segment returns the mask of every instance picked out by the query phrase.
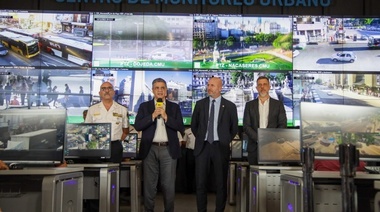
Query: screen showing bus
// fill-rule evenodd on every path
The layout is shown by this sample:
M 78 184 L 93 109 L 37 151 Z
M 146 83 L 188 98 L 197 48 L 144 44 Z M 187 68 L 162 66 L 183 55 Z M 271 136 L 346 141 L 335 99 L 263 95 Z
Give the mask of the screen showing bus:
M 185 69 L 192 68 L 191 56 L 192 48 L 192 15 L 187 15 L 153 14 L 143 13 L 145 15 L 128 13 L 113 14 L 105 13 L 95 13 L 94 18 L 94 56 L 93 54 L 94 67 L 129 68 L 148 68 L 161 69 L 180 68 Z
M 90 67 L 92 62 L 92 35 L 93 29 L 92 25 L 93 19 L 92 13 L 48 13 L 20 11 L 0 11 L 0 40 L 3 46 L 8 50 L 6 54 L 6 59 L 0 61 L 0 65 L 8 66 L 31 67 L 51 68 Z M 21 61 L 19 58 L 20 56 L 24 58 Z
M 301 102 L 301 129 L 302 145 L 314 148 L 316 157 L 319 158 L 327 157 L 338 158 L 339 144 L 346 143 L 354 144 L 360 153 L 360 159 L 365 160 L 379 160 L 380 156 L 380 109 L 377 107 L 325 104 L 320 104 L 305 102 Z
M 212 69 L 235 70 L 282 70 L 287 71 L 292 70 L 292 54 L 291 17 L 253 17 L 237 15 L 198 14 L 194 16 L 193 33 L 193 67 L 196 69 Z
M 64 137 L 66 114 L 66 110 L 62 109 L 53 110 L 33 108 L 34 109 L 25 109 L 20 108 L 14 109 L 0 110 L 0 159 L 6 162 L 32 163 L 61 163 L 63 160 L 63 153 Z
M 243 124 L 244 109 L 247 102 L 257 98 L 258 94 L 256 87 L 256 81 L 259 76 L 266 76 L 270 79 L 271 87 L 269 93 L 272 98 L 277 99 L 283 102 L 285 108 L 288 121 L 288 125 L 292 126 L 293 118 L 292 83 L 292 77 L 291 72 L 280 73 L 272 72 L 268 73 L 264 72 L 244 72 L 233 70 L 225 71 L 194 71 L 192 79 L 193 99 L 193 103 L 208 96 L 207 91 L 207 83 L 211 77 L 221 77 L 223 85 L 222 90 L 222 96 L 236 105 L 238 114 L 239 124 L 241 127 Z
M 140 104 L 153 99 L 152 82 L 155 78 L 160 77 L 164 79 L 167 83 L 168 94 L 167 95 L 167 100 L 177 103 L 180 106 L 185 126 L 190 124 L 191 114 L 192 91 L 191 87 L 192 71 L 165 71 L 151 70 L 147 71 L 141 70 L 111 69 L 103 69 L 99 68 L 92 71 L 92 104 L 100 102 L 99 93 L 100 85 L 104 82 L 109 82 L 114 86 L 115 94 L 114 100 L 127 107 L 128 108 L 130 124 L 134 124 L 135 117 L 137 114 Z
M 66 126 L 66 131 L 65 154 L 65 158 L 95 159 L 103 159 L 110 158 L 111 154 L 110 146 L 111 138 L 111 123 L 84 123 L 72 124 L 68 123 Z
M 293 71 L 293 95 L 294 111 L 299 111 L 301 101 L 302 102 L 312 102 L 320 104 L 333 104 L 350 105 L 367 106 L 380 107 L 380 104 L 378 100 L 379 93 L 378 86 L 380 86 L 380 75 L 376 74 L 376 72 L 372 73 L 362 73 L 343 71 L 345 72 L 313 71 Z M 299 112 L 294 114 L 294 125 L 299 127 L 300 121 Z

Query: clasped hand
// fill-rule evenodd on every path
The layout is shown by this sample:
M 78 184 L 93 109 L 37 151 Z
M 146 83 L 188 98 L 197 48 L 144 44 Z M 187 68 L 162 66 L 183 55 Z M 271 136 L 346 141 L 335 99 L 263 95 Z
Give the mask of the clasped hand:
M 167 119 L 167 115 L 164 108 L 160 107 L 157 107 L 154 111 L 152 115 L 153 119 L 156 119 L 160 114 L 161 116 L 166 122 Z

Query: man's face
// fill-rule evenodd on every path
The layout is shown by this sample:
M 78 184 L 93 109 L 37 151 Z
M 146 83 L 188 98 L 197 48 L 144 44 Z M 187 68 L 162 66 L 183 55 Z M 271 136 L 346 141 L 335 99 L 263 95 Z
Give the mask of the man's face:
M 259 93 L 260 97 L 265 97 L 269 95 L 270 86 L 268 80 L 264 79 L 259 79 L 257 83 L 257 87 L 256 88 Z
M 101 100 L 112 100 L 115 94 L 115 92 L 111 83 L 107 82 L 103 83 L 100 87 L 99 95 L 101 98 Z
M 153 91 L 155 99 L 156 99 L 160 98 L 165 99 L 165 98 L 167 94 L 167 88 L 164 82 L 157 82 L 153 84 Z
M 208 95 L 212 97 L 214 99 L 219 97 L 221 93 L 222 87 L 222 83 L 220 78 L 211 78 L 208 82 L 207 89 Z

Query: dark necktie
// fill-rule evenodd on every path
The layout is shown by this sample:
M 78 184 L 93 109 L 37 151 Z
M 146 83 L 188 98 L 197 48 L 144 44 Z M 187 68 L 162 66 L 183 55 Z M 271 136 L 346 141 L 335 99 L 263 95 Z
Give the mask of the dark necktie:
M 208 132 L 207 140 L 210 144 L 211 143 L 214 141 L 214 119 L 215 103 L 214 105 L 215 101 L 216 100 L 212 100 L 212 102 L 210 112 L 208 126 L 208 130 L 207 128 Z

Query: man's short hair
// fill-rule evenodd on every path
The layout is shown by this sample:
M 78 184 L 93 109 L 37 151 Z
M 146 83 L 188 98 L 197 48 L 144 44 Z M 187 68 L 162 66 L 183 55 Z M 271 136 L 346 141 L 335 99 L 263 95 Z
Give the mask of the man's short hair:
M 165 80 L 161 78 L 157 78 L 153 80 L 152 83 L 152 88 L 153 88 L 155 83 L 159 82 L 163 82 L 164 83 L 166 88 L 167 88 L 167 84 Z
M 266 79 L 269 83 L 269 78 L 265 76 L 259 76 L 256 81 L 257 82 L 262 79 Z

